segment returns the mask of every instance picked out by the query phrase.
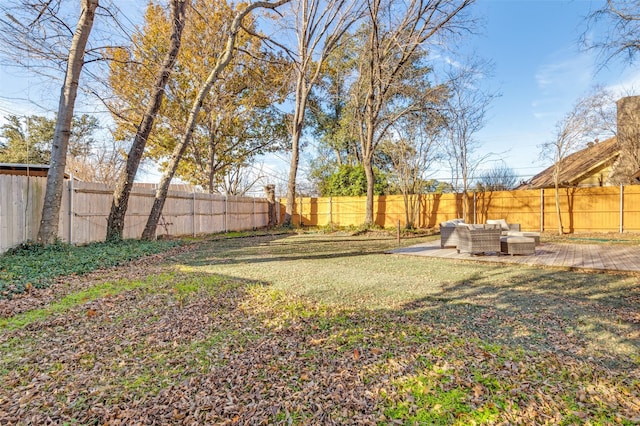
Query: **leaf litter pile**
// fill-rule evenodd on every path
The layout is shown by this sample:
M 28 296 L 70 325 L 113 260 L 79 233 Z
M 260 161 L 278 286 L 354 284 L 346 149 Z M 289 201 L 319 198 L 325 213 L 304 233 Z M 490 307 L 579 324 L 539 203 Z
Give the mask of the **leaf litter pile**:
M 571 319 L 545 308 L 545 299 L 532 292 L 517 317 L 511 308 L 496 306 L 486 294 L 474 294 L 479 303 L 454 303 L 443 296 L 410 301 L 400 309 L 383 309 L 326 303 L 280 289 L 275 282 L 184 267 L 185 259 L 197 258 L 191 265 L 237 263 L 243 268 L 262 268 L 261 262 L 247 262 L 247 246 L 256 242 L 247 240 L 226 247 L 218 240 L 188 247 L 187 255 L 163 259 L 157 256 L 122 267 L 64 280 L 43 292 L 0 301 L 0 354 L 0 424 L 368 424 L 640 424 L 640 394 L 638 292 L 633 290 L 614 306 L 603 296 L 587 306 L 584 298 L 564 295 L 560 303 L 597 311 L 604 321 L 616 324 L 630 350 L 617 352 L 580 333 L 580 318 Z M 324 259 L 327 268 L 336 259 Z M 197 250 L 204 250 L 208 255 L 198 257 Z

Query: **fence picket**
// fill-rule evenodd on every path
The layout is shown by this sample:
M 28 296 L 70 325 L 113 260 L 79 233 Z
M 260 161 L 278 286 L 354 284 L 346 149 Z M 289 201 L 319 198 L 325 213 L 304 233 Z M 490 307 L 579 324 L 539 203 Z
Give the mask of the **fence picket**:
M 170 190 L 157 231 L 157 235 L 188 235 L 207 234 L 219 232 L 248 230 L 267 226 L 266 200 L 247 197 L 227 197 L 222 195 L 188 192 Z M 0 175 L 0 254 L 19 244 L 36 238 L 43 204 L 46 178 L 8 175 Z M 62 241 L 80 244 L 103 240 L 106 236 L 106 226 L 113 196 L 113 189 L 103 184 L 65 180 L 58 235 Z M 124 238 L 140 238 L 155 197 L 155 191 L 147 185 L 135 185 L 130 197 L 125 221 Z M 266 206 L 260 209 L 260 215 L 256 214 L 255 203 Z M 232 212 L 236 217 L 229 221 L 227 215 Z
M 624 197 L 620 199 L 620 188 L 614 187 L 560 188 L 560 199 L 563 225 L 565 232 L 615 232 L 640 231 L 640 185 L 623 187 Z M 524 231 L 556 231 L 558 226 L 555 205 L 555 189 L 541 190 L 537 189 L 473 193 L 469 194 L 469 213 L 468 222 L 484 223 L 488 219 L 503 218 L 512 223 L 520 223 Z M 332 223 L 338 226 L 358 226 L 364 222 L 366 197 L 305 197 L 295 202 L 293 215 L 300 215 L 300 221 L 307 226 L 326 226 Z M 424 228 L 435 228 L 441 222 L 462 216 L 463 194 L 421 194 L 417 222 Z M 405 223 L 403 195 L 374 197 L 376 226 L 394 228 L 398 220 Z M 286 201 L 283 197 L 277 204 L 280 224 L 284 220 Z M 619 227 L 621 220 L 624 224 L 624 228 Z

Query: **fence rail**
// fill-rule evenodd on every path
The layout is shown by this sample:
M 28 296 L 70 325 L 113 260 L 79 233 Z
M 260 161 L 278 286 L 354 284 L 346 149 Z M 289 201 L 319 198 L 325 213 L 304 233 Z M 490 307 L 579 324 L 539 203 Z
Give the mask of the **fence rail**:
M 266 227 L 268 219 L 268 206 L 265 199 L 185 192 L 170 190 L 168 194 L 157 230 L 157 235 L 193 235 L 245 230 Z M 23 242 L 36 239 L 42 212 L 46 182 L 46 177 L 0 175 L 0 253 Z M 64 184 L 58 236 L 62 241 L 79 244 L 105 240 L 107 220 L 113 197 L 113 189 L 101 184 L 68 180 Z M 140 238 L 155 197 L 155 189 L 147 185 L 135 185 L 130 197 L 125 222 L 123 238 Z
M 563 188 L 559 190 L 561 217 L 564 231 L 572 233 L 589 232 L 611 232 L 640 231 L 640 185 L 635 186 L 578 188 Z M 504 218 L 513 223 L 520 223 L 523 230 L 532 231 L 557 231 L 558 227 L 554 189 L 471 193 L 468 197 L 468 214 L 465 220 L 470 223 L 483 223 L 488 219 Z M 356 226 L 365 223 L 365 197 L 321 197 L 317 198 L 296 198 L 291 222 L 295 225 L 312 226 L 325 226 L 332 224 L 339 226 Z M 453 218 L 462 217 L 463 194 L 423 194 L 419 196 L 419 207 L 413 225 L 423 228 L 436 227 L 439 223 Z M 383 227 L 395 227 L 398 221 L 405 226 L 407 221 L 403 196 L 374 196 L 374 217 L 376 225 Z M 279 199 L 280 222 L 284 221 L 286 200 Z

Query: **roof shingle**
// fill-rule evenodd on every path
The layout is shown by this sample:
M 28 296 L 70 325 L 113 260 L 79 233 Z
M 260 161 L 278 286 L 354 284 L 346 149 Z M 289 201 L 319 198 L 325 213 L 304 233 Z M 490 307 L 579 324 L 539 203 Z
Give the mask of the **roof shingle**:
M 568 156 L 562 161 L 559 181 L 561 186 L 576 185 L 586 177 L 604 167 L 613 163 L 621 153 L 617 141 L 615 136 L 602 142 L 594 143 L 587 147 Z M 554 181 L 553 174 L 554 168 L 554 164 L 535 176 L 528 182 L 520 186 L 519 189 L 529 188 L 532 189 L 554 187 Z

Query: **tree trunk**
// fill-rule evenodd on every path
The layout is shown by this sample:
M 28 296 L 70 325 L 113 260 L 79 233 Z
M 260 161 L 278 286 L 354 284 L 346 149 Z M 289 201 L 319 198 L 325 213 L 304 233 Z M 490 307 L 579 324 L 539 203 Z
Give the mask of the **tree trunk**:
M 557 181 L 555 184 L 555 202 L 556 210 L 558 225 L 558 233 L 561 237 L 563 234 L 563 229 L 561 213 L 560 205 L 560 201 L 559 186 Z
M 414 201 L 413 205 L 412 218 L 411 229 L 415 229 L 420 228 L 421 223 L 420 222 L 420 206 L 421 204 L 422 194 L 420 193 L 414 195 Z
M 380 82 L 378 73 L 380 62 L 379 50 L 378 25 L 377 17 L 380 1 L 373 1 L 372 15 L 376 19 L 372 19 L 369 37 L 369 46 L 371 53 L 367 62 L 368 72 L 370 74 L 363 115 L 363 120 L 365 129 L 365 133 L 360 132 L 360 136 L 362 148 L 362 162 L 367 182 L 367 194 L 365 216 L 365 226 L 374 226 L 373 207 L 374 187 L 373 158 L 376 145 L 376 127 L 378 123 L 377 119 L 380 109 L 381 101 L 380 94 L 378 91 Z
M 265 187 L 266 197 L 268 205 L 268 228 L 271 228 L 277 225 L 278 217 L 277 219 L 276 208 L 275 185 L 271 184 L 266 186 Z
M 191 141 L 199 112 L 202 107 L 202 103 L 214 84 L 218 79 L 221 72 L 230 62 L 235 48 L 235 42 L 243 19 L 256 8 L 266 8 L 273 9 L 291 0 L 280 0 L 274 3 L 258 2 L 249 4 L 242 11 L 237 13 L 230 26 L 226 46 L 193 103 L 187 122 L 184 136 L 174 149 L 166 171 L 163 175 L 150 213 L 141 238 L 149 240 L 154 238 L 157 225 L 161 215 L 169 186 L 184 152 Z
M 295 107 L 292 128 L 292 134 L 291 159 L 287 189 L 287 195 L 285 215 L 283 225 L 288 227 L 292 225 L 292 218 L 295 204 L 297 171 L 299 162 L 299 148 L 300 140 L 304 123 L 304 118 L 308 95 L 308 89 L 305 84 L 305 77 L 300 69 L 297 74 L 298 78 L 296 89 Z
M 47 245 L 55 243 L 58 235 L 59 218 L 64 184 L 64 175 L 70 132 L 80 75 L 83 67 L 85 49 L 93 24 L 96 10 L 98 6 L 98 0 L 82 0 L 81 12 L 69 52 L 64 82 L 60 95 L 57 118 L 52 147 L 50 165 L 48 173 L 44 203 L 40 225 L 37 238 L 38 242 Z
M 375 148 L 375 135 L 374 128 L 375 124 L 374 99 L 371 91 L 367 100 L 368 104 L 365 114 L 365 121 L 366 133 L 360 136 L 365 138 L 362 143 L 362 162 L 367 182 L 367 189 L 365 217 L 365 226 L 371 226 L 375 224 L 373 213 L 373 202 L 375 183 L 375 176 L 373 170 L 373 156 Z
M 182 33 L 185 25 L 185 14 L 188 0 L 172 0 L 170 4 L 171 10 L 172 32 L 170 38 L 170 47 L 164 59 L 153 86 L 151 100 L 148 104 L 128 155 L 124 172 L 119 177 L 114 192 L 114 196 L 108 220 L 106 240 L 122 240 L 125 218 L 129 198 L 137 171 L 149 136 L 152 130 L 156 115 L 161 106 L 165 91 L 165 87 L 177 58 L 180 49 Z
M 467 169 L 466 167 L 468 163 L 467 162 L 466 149 L 463 158 L 464 165 L 462 167 L 462 180 L 463 186 L 462 191 L 463 189 L 462 196 L 462 204 L 463 212 L 462 216 L 464 219 L 465 223 L 473 223 L 473 221 L 469 220 L 468 189 L 468 180 Z
M 405 215 L 406 219 L 405 226 L 406 229 L 413 229 L 419 226 L 419 222 L 416 226 L 417 219 L 417 215 L 420 199 L 420 194 L 418 194 L 407 192 L 405 196 Z
M 410 218 L 410 208 L 411 202 L 409 193 L 407 191 L 403 191 L 403 199 L 405 211 L 405 227 L 407 228 L 411 228 L 412 226 Z
M 295 131 L 292 140 L 292 152 L 287 188 L 287 194 L 285 216 L 283 225 L 288 227 L 292 226 L 292 219 L 295 203 L 297 170 L 299 161 L 299 136 Z
M 215 178 L 215 137 L 213 131 L 211 131 L 211 134 L 208 147 L 208 152 L 209 156 L 207 164 L 208 189 L 209 194 L 214 194 Z
M 367 181 L 367 196 L 366 200 L 365 221 L 365 226 L 371 226 L 375 225 L 374 216 L 374 189 L 375 177 L 373 171 L 373 167 L 372 160 L 369 156 L 363 157 L 363 166 L 365 174 Z
M 554 168 L 553 175 L 555 191 L 555 203 L 556 211 L 558 226 L 558 233 L 561 237 L 563 234 L 563 230 L 561 213 L 559 187 L 561 170 L 560 169 L 560 161 L 557 161 Z M 557 156 L 560 158 L 560 155 Z
M 465 188 L 464 190 L 463 188 L 462 197 L 462 204 L 463 212 L 462 216 L 464 219 L 465 223 L 473 223 L 469 216 L 469 204 L 468 200 L 469 198 L 468 193 Z

